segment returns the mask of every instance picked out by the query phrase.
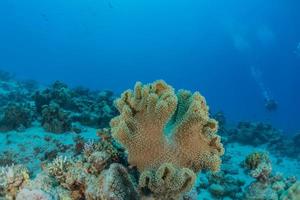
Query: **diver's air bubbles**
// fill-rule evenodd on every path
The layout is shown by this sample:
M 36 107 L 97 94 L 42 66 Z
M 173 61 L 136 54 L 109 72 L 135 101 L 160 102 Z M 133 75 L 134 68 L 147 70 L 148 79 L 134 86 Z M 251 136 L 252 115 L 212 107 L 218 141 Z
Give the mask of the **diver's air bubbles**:
M 299 58 L 300 56 L 300 41 L 297 46 L 295 51 L 294 52 Z
M 266 46 L 270 45 L 274 43 L 276 38 L 274 33 L 270 28 L 266 26 L 263 26 L 259 28 L 256 33 L 257 38 L 260 42 L 262 45 Z
M 260 89 L 260 90 L 265 102 L 265 107 L 267 111 L 271 112 L 277 110 L 278 105 L 276 101 L 271 97 L 270 92 L 265 86 L 265 85 L 262 78 L 262 73 L 261 69 L 256 66 L 252 65 L 251 68 L 251 73 L 255 81 L 258 85 Z

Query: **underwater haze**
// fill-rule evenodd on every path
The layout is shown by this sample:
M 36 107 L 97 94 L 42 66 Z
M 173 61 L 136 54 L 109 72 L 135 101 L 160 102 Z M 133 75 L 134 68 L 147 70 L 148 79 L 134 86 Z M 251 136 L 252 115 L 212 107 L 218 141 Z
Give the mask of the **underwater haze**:
M 300 200 L 300 0 L 47 0 L 0 0 L 0 200 L 210 200 Z
M 293 0 L 241 1 L 177 0 L 172 1 L 164 0 L 141 1 L 131 0 L 126 1 L 116 0 L 76 0 L 70 1 L 52 0 L 38 1 L 2 0 L 0 4 L 1 22 L 0 41 L 0 68 L 15 73 L 18 77 L 34 79 L 48 85 L 54 80 L 61 80 L 72 85 L 82 85 L 98 89 L 109 89 L 120 92 L 132 85 L 138 80 L 147 82 L 162 78 L 177 88 L 188 88 L 192 90 L 200 90 L 206 97 L 213 110 L 221 110 L 233 120 L 262 120 L 271 122 L 277 127 L 290 132 L 299 131 L 300 96 L 299 92 L 300 54 L 296 47 L 300 41 L 300 2 Z M 266 113 L 264 109 L 264 89 L 279 103 L 279 109 L 274 114 Z M 262 72 L 261 78 L 256 81 L 251 71 L 253 67 Z

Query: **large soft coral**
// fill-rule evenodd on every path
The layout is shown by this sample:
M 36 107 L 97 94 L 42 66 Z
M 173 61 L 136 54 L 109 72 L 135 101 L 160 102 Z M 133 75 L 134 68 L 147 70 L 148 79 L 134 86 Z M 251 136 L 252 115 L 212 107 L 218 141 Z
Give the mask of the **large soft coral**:
M 220 137 L 215 134 L 218 128 L 217 122 L 209 117 L 208 111 L 208 107 L 204 98 L 199 92 L 192 93 L 185 90 L 180 90 L 176 95 L 174 89 L 163 81 L 157 81 L 151 84 L 143 85 L 139 82 L 136 83 L 134 91 L 130 90 L 125 91 L 122 95 L 116 102 L 117 108 L 121 114 L 111 120 L 111 124 L 113 136 L 122 144 L 125 146 L 128 152 L 128 160 L 131 165 L 136 166 L 140 171 L 154 169 L 158 169 L 163 163 L 170 163 L 180 167 L 188 168 L 196 172 L 205 169 L 216 171 L 218 170 L 221 162 L 220 157 L 224 152 L 223 146 L 220 142 Z

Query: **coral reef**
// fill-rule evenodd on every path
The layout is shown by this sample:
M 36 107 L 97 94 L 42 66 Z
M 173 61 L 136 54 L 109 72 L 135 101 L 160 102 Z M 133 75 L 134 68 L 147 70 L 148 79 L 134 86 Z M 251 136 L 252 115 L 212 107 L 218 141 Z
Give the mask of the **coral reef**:
M 236 126 L 232 126 L 226 125 L 225 120 L 226 119 L 223 113 L 219 112 L 212 115 L 219 123 L 219 128 L 218 132 L 222 137 L 223 144 L 226 145 L 229 143 L 239 143 L 245 145 L 250 145 L 256 147 L 264 145 L 267 149 L 269 151 L 279 156 L 287 156 L 293 158 L 297 158 L 300 156 L 300 152 L 298 147 L 300 143 L 299 134 L 291 135 L 285 135 L 279 130 L 273 127 L 269 124 L 264 123 L 260 122 L 257 123 L 253 122 L 239 122 Z
M 272 189 L 269 184 L 264 183 L 260 182 L 253 182 L 253 183 L 249 185 L 246 189 L 246 191 L 244 197 L 245 200 L 278 200 L 278 196 L 275 190 Z
M 158 169 L 163 163 L 171 163 L 179 167 L 188 168 L 196 172 L 202 169 L 218 170 L 221 162 L 220 157 L 224 151 L 219 137 L 215 134 L 218 126 L 216 121 L 208 117 L 208 109 L 204 98 L 197 92 L 193 94 L 189 91 L 181 90 L 176 94 L 171 86 L 162 81 L 157 81 L 151 84 L 143 85 L 140 82 L 136 83 L 134 91 L 129 90 L 124 92 L 121 97 L 116 102 L 116 106 L 121 114 L 111 120 L 111 124 L 113 136 L 128 150 L 128 161 L 132 166 L 136 166 L 140 171 Z
M 0 70 L 0 81 L 4 81 L 7 82 L 13 79 L 14 77 L 14 75 L 6 71 L 2 70 Z
M 64 190 L 68 191 L 68 194 L 71 199 L 85 199 L 89 200 L 108 199 L 133 199 L 149 198 L 158 199 L 182 199 L 184 193 L 188 192 L 192 187 L 196 177 L 195 173 L 189 169 L 185 168 L 179 168 L 171 164 L 165 164 L 159 167 L 157 171 L 144 171 L 140 176 L 139 183 L 137 186 L 137 181 L 134 174 L 129 173 L 125 166 L 119 163 L 114 163 L 119 159 L 115 158 L 122 154 L 117 154 L 112 144 L 109 145 L 108 141 L 101 141 L 99 142 L 92 142 L 86 143 L 83 154 L 73 158 L 69 158 L 60 156 L 44 166 L 45 172 L 57 182 Z M 57 191 L 57 189 L 51 189 L 51 191 Z M 43 189 L 46 187 L 39 187 Z
M 138 192 L 136 188 L 135 184 L 132 178 L 128 173 L 125 167 L 124 167 L 120 164 L 114 163 L 110 165 L 109 169 L 103 171 L 97 179 L 98 179 L 96 184 L 90 183 L 87 188 L 86 193 L 86 197 L 88 200 L 107 199 L 127 199 L 138 200 L 139 198 Z
M 63 82 L 56 81 L 48 88 L 42 91 L 37 91 L 33 96 L 37 110 L 37 112 L 41 113 L 44 105 L 48 105 L 52 102 L 54 102 L 59 105 L 59 106 L 64 108 L 68 108 L 73 106 L 72 103 L 71 91 L 66 84 L 62 83 Z
M 198 92 L 193 93 L 183 90 L 177 92 L 163 81 L 158 81 L 145 85 L 137 83 L 134 90 L 125 91 L 119 99 L 115 101 L 117 109 L 113 107 L 114 94 L 109 91 L 92 91 L 82 87 L 72 88 L 58 81 L 48 87 L 41 89 L 35 81 L 17 81 L 8 74 L 0 72 L 0 131 L 4 131 L 0 136 L 0 200 L 138 200 L 185 200 L 208 199 L 263 200 L 268 199 L 299 200 L 299 152 L 300 137 L 298 133 L 293 136 L 282 135 L 280 131 L 265 123 L 241 122 L 236 125 L 227 120 L 223 112 L 219 112 L 210 116 L 205 100 Z M 224 150 L 218 135 L 222 135 L 222 142 L 227 150 L 222 159 L 222 167 L 220 158 Z M 107 126 L 112 118 L 111 129 Z M 57 133 L 69 132 L 67 134 L 52 134 Z M 278 170 L 285 174 L 277 174 Z
M 237 129 L 232 129 L 228 131 L 229 136 L 229 140 L 232 142 L 234 141 L 243 144 L 251 145 L 256 146 L 264 144 L 266 144 L 271 145 L 269 146 L 276 145 L 281 139 L 281 132 L 271 126 L 272 125 L 262 123 L 240 122 L 239 122 L 236 128 Z
M 87 89 L 80 87 L 74 89 L 70 89 L 67 85 L 61 82 L 55 81 L 50 87 L 45 89 L 41 91 L 37 91 L 33 96 L 36 107 L 37 112 L 41 114 L 44 107 L 54 103 L 59 107 L 64 110 L 70 112 L 70 117 L 73 122 L 78 122 L 84 125 L 98 128 L 102 128 L 107 126 L 111 118 L 116 115 L 116 110 L 113 106 L 113 93 L 109 91 L 97 92 L 92 92 Z
M 286 191 L 280 196 L 280 200 L 296 200 L 300 199 L 300 182 L 297 182 L 295 183 Z
M 8 200 L 14 200 L 19 190 L 29 181 L 29 177 L 28 170 L 22 166 L 20 165 L 11 165 L 13 166 L 1 167 L 0 168 L 0 197 L 3 196 Z
M 244 199 L 249 200 L 258 200 L 262 199 L 271 200 L 278 200 L 280 196 L 289 186 L 295 182 L 295 178 L 291 178 L 285 179 L 279 174 L 271 175 L 272 167 L 269 157 L 266 153 L 260 152 L 254 152 L 246 157 L 244 164 L 247 170 L 250 170 L 249 175 L 257 180 L 253 182 L 247 186 L 244 195 Z
M 69 114 L 61 109 L 60 108 L 58 104 L 52 103 L 49 105 L 47 105 L 43 106 L 42 113 L 42 125 L 45 130 L 49 132 L 58 133 L 63 133 L 71 130 L 72 125 L 69 116 Z
M 48 194 L 41 190 L 31 190 L 24 188 L 26 189 L 22 189 L 18 194 L 17 193 L 16 200 L 52 200 L 53 198 Z
M 0 107 L 6 106 L 11 103 L 26 103 L 30 102 L 31 91 L 27 88 L 23 86 L 21 82 L 16 81 L 12 75 L 6 72 L 4 72 L 0 70 Z
M 299 149 L 300 143 L 300 133 L 297 133 L 291 137 L 289 141 L 288 139 L 280 145 L 278 145 L 278 146 L 275 150 L 281 154 L 282 155 L 284 155 L 296 158 L 300 158 L 300 147 Z
M 44 166 L 44 170 L 49 176 L 54 178 L 61 187 L 68 191 L 69 197 L 73 199 L 82 199 L 82 198 L 90 200 L 107 199 L 134 199 L 138 197 L 137 189 L 136 185 L 124 166 L 115 162 L 119 160 L 117 156 L 121 155 L 111 142 L 107 140 L 101 141 L 90 141 L 84 145 L 83 154 L 76 157 L 70 158 L 60 156 Z
M 235 178 L 233 175 L 227 174 L 223 171 L 219 171 L 221 172 L 213 173 L 208 173 L 207 176 L 207 180 L 200 183 L 200 187 L 205 188 L 211 193 L 214 198 L 220 199 L 228 197 L 234 199 L 242 199 L 243 194 L 242 191 L 242 187 L 244 186 L 245 182 L 239 178 Z
M 252 177 L 256 179 L 260 182 L 264 182 L 268 180 L 270 173 L 271 175 L 272 168 L 270 160 L 267 154 L 262 152 L 254 152 L 252 153 L 246 157 L 245 161 L 245 165 L 246 169 L 250 170 L 250 173 L 249 173 Z
M 32 108 L 27 104 L 22 104 L 12 103 L 7 105 L 4 109 L 4 114 L 2 118 L 0 120 L 0 131 L 6 131 L 17 130 L 21 131 L 30 126 L 33 120 Z

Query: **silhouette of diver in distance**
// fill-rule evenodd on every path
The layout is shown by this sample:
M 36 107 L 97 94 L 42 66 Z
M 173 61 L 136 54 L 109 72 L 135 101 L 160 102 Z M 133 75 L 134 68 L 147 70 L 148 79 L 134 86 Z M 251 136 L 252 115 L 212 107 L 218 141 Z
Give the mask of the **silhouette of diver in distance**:
M 265 107 L 267 111 L 271 112 L 276 111 L 278 107 L 278 103 L 273 99 L 265 99 Z

